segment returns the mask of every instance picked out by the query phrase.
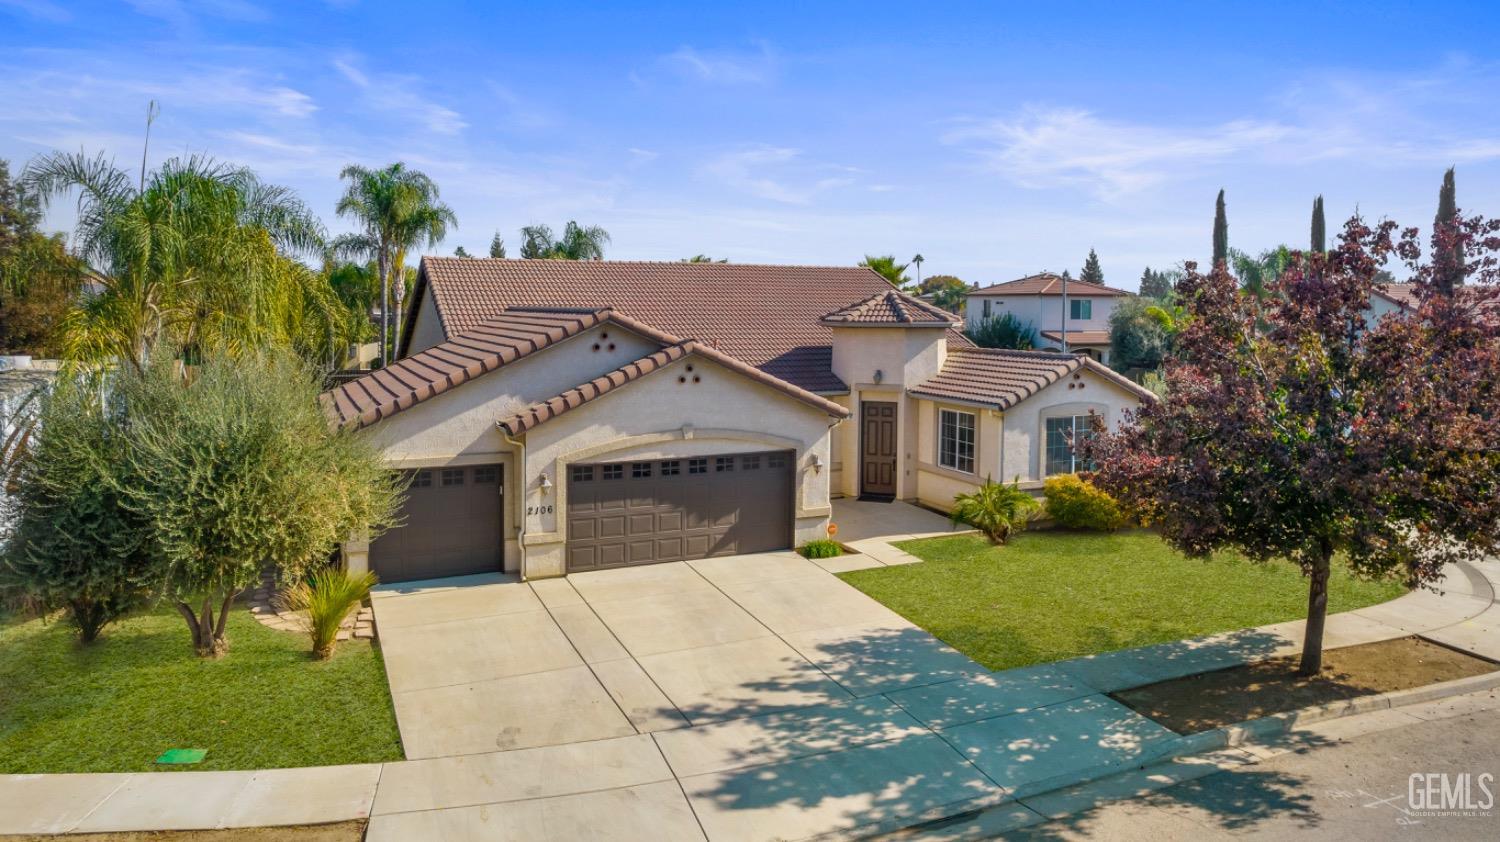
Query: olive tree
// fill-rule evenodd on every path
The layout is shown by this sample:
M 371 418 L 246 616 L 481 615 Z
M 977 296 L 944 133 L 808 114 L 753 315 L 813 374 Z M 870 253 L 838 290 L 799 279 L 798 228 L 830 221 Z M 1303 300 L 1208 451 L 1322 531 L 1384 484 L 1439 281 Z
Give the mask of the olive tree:
M 359 529 L 376 533 L 391 522 L 400 494 L 372 444 L 330 424 L 319 399 L 319 379 L 290 352 L 263 350 L 236 356 L 212 356 L 185 372 L 170 360 L 161 360 L 139 372 L 127 371 L 118 384 L 127 408 L 132 471 L 138 479 L 124 491 L 127 509 L 145 520 L 161 567 L 162 593 L 184 617 L 199 655 L 217 656 L 226 651 L 226 616 L 236 595 L 255 584 L 269 566 L 284 581 L 295 581 L 328 557 L 337 543 Z
M 158 576 L 142 516 L 122 505 L 121 489 L 132 484 L 127 439 L 118 407 L 93 378 L 85 381 L 64 376 L 42 398 L 30 444 L 16 467 L 11 495 L 0 495 L 5 504 L 0 520 L 13 526 L 0 556 L 0 582 L 30 597 L 46 610 L 64 609 L 85 643 L 94 641 L 106 625 L 145 602 Z

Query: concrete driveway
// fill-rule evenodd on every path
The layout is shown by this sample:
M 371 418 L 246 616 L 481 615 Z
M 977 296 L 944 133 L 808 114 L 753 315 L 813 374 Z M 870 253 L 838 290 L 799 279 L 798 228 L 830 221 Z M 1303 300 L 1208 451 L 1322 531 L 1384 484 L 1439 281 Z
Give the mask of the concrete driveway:
M 377 590 L 374 613 L 407 758 L 441 757 L 631 736 L 850 700 L 984 672 L 981 667 L 795 552 L 778 552 L 578 574 L 568 578 L 523 583 L 494 576 Z
M 1047 667 L 991 673 L 799 554 L 779 552 L 588 573 L 527 584 L 494 576 L 381 588 L 374 597 L 375 615 L 408 762 L 386 764 L 373 802 L 370 842 L 418 838 L 798 839 L 858 827 L 868 830 L 992 805 L 1099 762 L 1126 762 L 1162 750 L 1176 735 L 1132 713 L 1065 671 Z M 881 555 L 846 556 L 835 569 L 907 562 L 887 541 L 950 530 L 944 518 L 902 504 L 861 504 L 842 512 L 841 538 L 862 547 L 881 544 Z M 881 538 L 881 522 L 900 533 Z

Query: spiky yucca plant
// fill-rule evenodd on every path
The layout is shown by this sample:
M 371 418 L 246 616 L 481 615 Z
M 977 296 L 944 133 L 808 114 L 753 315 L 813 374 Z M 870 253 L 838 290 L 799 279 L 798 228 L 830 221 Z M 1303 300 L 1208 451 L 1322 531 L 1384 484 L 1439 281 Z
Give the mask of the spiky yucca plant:
M 992 543 L 1003 544 L 1012 534 L 1021 530 L 1040 512 L 1041 505 L 1034 497 L 1019 488 L 1019 479 L 1007 486 L 987 478 L 984 484 L 974 492 L 957 494 L 950 515 L 953 523 L 970 525 L 981 531 Z
M 329 567 L 316 572 L 287 591 L 285 601 L 289 608 L 306 613 L 305 623 L 312 640 L 313 653 L 320 659 L 327 659 L 332 656 L 338 632 L 345 618 L 368 594 L 377 581 L 374 573 L 352 575 L 343 570 Z

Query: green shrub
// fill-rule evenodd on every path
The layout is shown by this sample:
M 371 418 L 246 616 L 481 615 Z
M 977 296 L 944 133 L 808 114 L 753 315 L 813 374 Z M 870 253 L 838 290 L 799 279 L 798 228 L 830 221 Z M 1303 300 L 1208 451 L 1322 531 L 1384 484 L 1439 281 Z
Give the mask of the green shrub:
M 841 555 L 843 551 L 838 543 L 829 539 L 820 539 L 807 542 L 800 550 L 801 554 L 805 557 L 811 559 L 831 558 Z
M 954 507 L 950 514 L 953 523 L 970 525 L 981 531 L 992 543 L 1002 544 L 1015 532 L 1022 530 L 1029 521 L 1035 518 L 1041 507 L 1035 497 L 1020 489 L 1018 479 L 1009 486 L 989 479 L 975 492 L 956 495 Z
M 1020 350 L 1031 350 L 1036 348 L 1038 343 L 1036 330 L 1032 323 L 1022 320 L 1013 313 L 1007 312 L 983 320 L 970 330 L 966 331 L 967 337 L 981 347 L 990 348 Z
M 125 508 L 148 521 L 153 551 L 160 559 L 161 596 L 175 605 L 186 621 L 197 653 L 216 658 L 227 650 L 225 617 L 238 593 L 256 584 L 269 565 L 284 582 L 297 582 L 321 564 L 337 544 L 359 530 L 373 536 L 395 520 L 400 494 L 374 443 L 346 428 L 332 430 L 319 398 L 321 378 L 289 351 L 267 348 L 238 354 L 209 354 L 184 378 L 161 352 L 142 373 L 125 368 L 115 387 L 127 406 L 126 425 L 133 482 L 123 489 Z
M 322 660 L 332 656 L 338 632 L 345 618 L 367 595 L 378 579 L 370 572 L 355 576 L 339 568 L 329 567 L 309 575 L 307 580 L 288 589 L 285 599 L 289 609 L 307 612 L 306 624 L 312 640 L 313 652 Z
M 14 485 L 9 495 L 0 492 L 0 523 L 10 522 L 15 529 L 0 551 L 0 597 L 15 607 L 44 612 L 63 608 L 85 644 L 94 641 L 105 626 L 145 603 L 157 578 L 153 548 L 142 517 L 122 505 L 122 490 L 135 484 L 127 458 L 128 434 L 118 425 L 118 408 L 95 381 L 64 376 L 41 401 L 33 438 L 14 467 Z
M 1111 531 L 1127 525 L 1128 519 L 1120 504 L 1106 492 L 1079 476 L 1072 474 L 1051 477 L 1045 481 L 1044 492 L 1047 513 L 1058 525 L 1070 528 Z

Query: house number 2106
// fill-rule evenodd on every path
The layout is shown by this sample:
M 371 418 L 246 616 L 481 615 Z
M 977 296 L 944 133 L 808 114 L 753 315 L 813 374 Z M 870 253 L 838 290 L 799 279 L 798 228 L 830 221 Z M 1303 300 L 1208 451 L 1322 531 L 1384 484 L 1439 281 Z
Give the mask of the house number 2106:
M 527 515 L 533 515 L 552 514 L 554 509 L 552 505 L 544 505 L 540 506 L 529 506 L 527 509 Z

